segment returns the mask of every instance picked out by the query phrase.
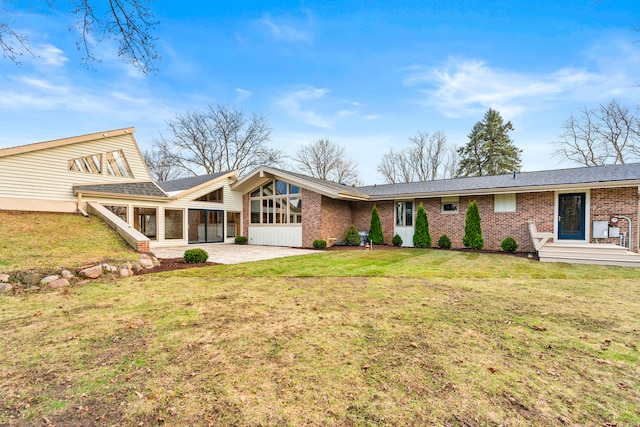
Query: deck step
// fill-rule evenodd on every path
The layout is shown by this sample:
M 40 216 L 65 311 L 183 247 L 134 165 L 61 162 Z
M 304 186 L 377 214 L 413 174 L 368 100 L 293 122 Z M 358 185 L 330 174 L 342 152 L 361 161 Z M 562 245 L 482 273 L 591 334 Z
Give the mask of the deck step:
M 590 244 L 564 243 L 552 242 L 544 245 L 538 253 L 541 262 L 558 262 L 588 264 L 612 265 L 632 267 L 640 267 L 640 255 L 629 251 L 625 248 L 617 245 L 609 244 Z

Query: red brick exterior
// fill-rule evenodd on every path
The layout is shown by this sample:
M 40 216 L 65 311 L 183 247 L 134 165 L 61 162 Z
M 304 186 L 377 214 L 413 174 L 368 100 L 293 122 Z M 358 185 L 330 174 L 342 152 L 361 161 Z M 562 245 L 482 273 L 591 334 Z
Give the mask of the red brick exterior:
M 250 198 L 249 193 L 243 195 L 243 199 L 242 222 L 242 236 L 249 237 L 248 231 L 250 223 Z
M 518 245 L 518 251 L 527 252 L 534 251 L 528 228 L 528 221 L 534 221 L 539 232 L 554 232 L 555 218 L 555 191 L 520 193 L 516 194 L 516 212 L 494 212 L 494 195 L 465 196 L 459 198 L 458 213 L 441 213 L 441 198 L 415 199 L 414 213 L 422 202 L 428 216 L 430 232 L 434 248 L 440 236 L 446 234 L 450 239 L 454 248 L 462 248 L 467 206 L 471 200 L 476 200 L 479 209 L 484 240 L 484 248 L 488 250 L 501 250 L 500 244 L 505 237 L 513 237 Z M 390 245 L 394 234 L 394 201 L 360 202 L 351 202 L 332 199 L 302 188 L 302 221 L 303 247 L 312 247 L 313 240 L 320 239 L 326 240 L 328 244 L 344 241 L 345 234 L 352 223 L 359 231 L 369 230 L 373 204 L 377 206 L 380 215 L 385 243 Z M 627 188 L 597 188 L 590 191 L 590 221 L 607 220 L 614 214 L 629 216 L 633 222 L 633 248 L 637 252 L 640 233 L 639 197 L 637 186 Z M 246 193 L 243 197 L 243 234 L 247 236 L 250 219 L 249 197 Z M 623 220 L 619 223 L 620 231 L 628 231 L 628 224 Z M 606 239 L 612 243 L 618 243 L 618 239 Z M 586 224 L 591 229 L 592 223 Z
M 639 217 L 639 196 L 637 187 L 629 187 L 627 188 L 603 188 L 591 190 L 590 205 L 591 203 L 591 221 L 609 221 L 611 215 L 619 215 L 631 217 L 633 226 L 633 243 L 632 247 L 634 252 L 638 252 L 640 228 Z M 629 223 L 623 219 L 617 222 L 621 232 L 627 232 L 627 238 L 628 240 Z M 605 242 L 619 244 L 620 242 L 618 238 L 610 239 L 599 239 L 600 242 Z
M 352 202 L 351 205 L 353 223 L 359 231 L 369 231 L 373 206 L 376 205 L 381 222 L 384 240 L 384 244 L 391 244 L 394 234 L 394 201 L 380 201 L 376 202 Z
M 520 193 L 516 195 L 516 212 L 494 212 L 494 195 L 460 197 L 458 207 L 458 213 L 441 213 L 441 205 L 440 198 L 416 200 L 416 206 L 422 201 L 429 220 L 429 227 L 433 246 L 437 246 L 437 242 L 440 236 L 445 234 L 449 237 L 454 248 L 464 248 L 463 241 L 467 207 L 473 199 L 477 202 L 480 215 L 485 249 L 492 250 L 501 250 L 500 244 L 505 237 L 513 237 L 519 246 L 518 251 L 534 251 L 528 229 L 528 221 L 534 221 L 538 230 L 542 232 L 552 232 L 554 215 L 554 192 L 541 192 L 539 193 Z

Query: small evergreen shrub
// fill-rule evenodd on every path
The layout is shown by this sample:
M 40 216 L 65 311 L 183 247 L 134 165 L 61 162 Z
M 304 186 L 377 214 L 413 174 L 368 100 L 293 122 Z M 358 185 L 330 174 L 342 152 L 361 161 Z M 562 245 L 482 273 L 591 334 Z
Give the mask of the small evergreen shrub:
M 469 204 L 466 215 L 464 236 L 463 241 L 464 246 L 473 249 L 483 249 L 484 243 L 481 227 L 481 221 L 478 207 L 476 201 L 472 200 Z
M 361 236 L 360 235 L 354 225 L 352 225 L 349 229 L 345 237 L 345 244 L 348 246 L 360 246 L 362 242 Z
M 451 247 L 451 242 L 447 235 L 443 235 L 439 238 L 437 243 L 439 248 L 444 249 L 450 249 Z
M 511 237 L 506 237 L 501 243 L 501 247 L 505 252 L 509 253 L 513 253 L 517 250 L 518 246 L 515 240 Z
M 235 243 L 238 244 L 247 244 L 248 240 L 247 237 L 243 236 L 237 236 L 235 239 Z
M 397 234 L 393 237 L 392 242 L 392 244 L 395 246 L 401 246 L 403 243 L 403 241 L 401 237 Z
M 429 231 L 429 228 L 427 214 L 421 202 L 417 211 L 415 225 L 415 231 L 413 237 L 413 243 L 414 247 L 419 248 L 426 248 L 431 247 L 432 241 Z
M 374 205 L 372 212 L 370 227 L 369 232 L 369 237 L 370 241 L 374 244 L 379 245 L 384 243 L 384 239 L 381 222 L 378 211 L 376 206 Z
M 198 248 L 193 249 L 185 250 L 183 258 L 185 262 L 190 264 L 193 263 L 202 263 L 207 261 L 209 254 L 205 250 Z
M 325 249 L 327 246 L 327 244 L 325 240 L 319 239 L 313 241 L 313 247 L 316 249 Z

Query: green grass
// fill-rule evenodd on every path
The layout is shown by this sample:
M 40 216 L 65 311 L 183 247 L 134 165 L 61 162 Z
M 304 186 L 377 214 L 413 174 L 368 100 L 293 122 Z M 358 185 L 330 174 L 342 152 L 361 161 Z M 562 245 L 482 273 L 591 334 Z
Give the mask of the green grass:
M 393 251 L 345 251 L 228 266 L 199 268 L 74 287 L 66 291 L 0 297 L 0 391 L 0 425 L 35 425 L 45 417 L 56 425 L 340 425 L 496 425 L 523 426 L 572 425 L 636 425 L 640 423 L 640 301 L 640 270 L 611 267 L 544 264 L 517 257 L 442 251 L 409 249 Z
M 0 211 L 0 272 L 7 272 L 37 268 L 43 271 L 50 271 L 62 268 L 71 268 L 84 265 L 112 261 L 124 261 L 137 259 L 135 252 L 112 230 L 96 217 L 84 217 L 78 214 L 61 214 L 53 213 Z

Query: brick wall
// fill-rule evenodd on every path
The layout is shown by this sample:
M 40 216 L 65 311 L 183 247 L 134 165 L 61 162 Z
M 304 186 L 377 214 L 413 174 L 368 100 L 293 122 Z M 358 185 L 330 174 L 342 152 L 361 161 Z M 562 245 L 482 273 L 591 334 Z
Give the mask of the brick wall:
M 466 211 L 470 202 L 476 199 L 481 219 L 481 225 L 484 241 L 484 248 L 488 250 L 501 250 L 500 244 L 505 237 L 513 237 L 518 245 L 518 251 L 526 252 L 534 250 L 528 229 L 528 221 L 535 221 L 538 230 L 542 232 L 553 231 L 554 207 L 554 192 L 541 192 L 537 193 L 520 193 L 516 195 L 516 212 L 494 212 L 494 195 L 460 197 L 458 214 L 441 213 L 441 207 L 440 198 L 416 200 L 416 206 L 422 201 L 428 216 L 430 233 L 432 237 L 432 243 L 435 247 L 440 236 L 446 234 L 450 239 L 454 248 L 464 248 L 463 241 L 466 216 Z
M 313 247 L 313 241 L 321 238 L 322 228 L 322 196 L 319 194 L 309 190 L 302 188 L 302 242 L 303 247 Z
M 621 215 L 631 217 L 633 225 L 633 250 L 638 253 L 638 224 L 639 218 L 638 205 L 639 199 L 637 187 L 629 187 L 627 188 L 600 188 L 591 190 L 590 201 L 591 221 L 609 221 L 611 215 Z M 628 232 L 629 229 L 627 220 L 620 220 L 618 223 L 621 232 Z M 609 239 L 598 239 L 599 242 L 605 242 L 617 244 L 621 241 L 617 238 Z M 587 227 L 592 227 L 592 224 L 588 224 Z
M 248 238 L 248 230 L 250 223 L 250 198 L 249 193 L 243 195 L 243 200 L 242 223 L 242 235 Z
M 343 242 L 347 231 L 352 223 L 351 207 L 348 201 L 336 200 L 323 196 L 321 198 L 321 228 L 319 238 L 326 240 L 329 246 L 337 242 Z
M 379 201 L 377 202 L 351 202 L 352 220 L 353 223 L 359 231 L 368 231 L 370 227 L 372 210 L 374 205 L 377 207 L 380 217 L 385 244 L 390 244 L 394 235 L 394 201 Z

